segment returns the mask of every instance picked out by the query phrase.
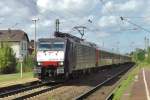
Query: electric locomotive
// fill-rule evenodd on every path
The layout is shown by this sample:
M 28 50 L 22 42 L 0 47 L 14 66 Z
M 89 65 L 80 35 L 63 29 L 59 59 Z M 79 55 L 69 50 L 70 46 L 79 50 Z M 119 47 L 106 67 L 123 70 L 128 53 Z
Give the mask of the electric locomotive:
M 35 69 L 35 73 L 39 79 L 43 80 L 44 79 L 53 79 L 51 80 L 60 79 L 65 79 L 76 74 L 87 72 L 89 72 L 94 69 L 96 69 L 102 66 L 107 65 L 123 63 L 130 62 L 130 57 L 124 56 L 98 49 L 97 45 L 93 43 L 84 41 L 84 40 L 70 34 L 58 32 L 55 32 L 55 38 L 42 38 L 38 40 L 37 55 L 36 54 L 37 62 L 37 66 Z
M 37 54 L 37 65 L 36 69 L 38 73 L 38 77 L 41 79 L 47 78 L 50 77 L 54 77 L 60 75 L 65 74 L 66 69 L 64 67 L 64 62 L 65 64 L 64 58 L 65 60 L 66 45 L 67 41 L 63 39 L 59 38 L 54 38 L 50 39 L 49 38 L 45 39 L 39 39 L 38 43 Z

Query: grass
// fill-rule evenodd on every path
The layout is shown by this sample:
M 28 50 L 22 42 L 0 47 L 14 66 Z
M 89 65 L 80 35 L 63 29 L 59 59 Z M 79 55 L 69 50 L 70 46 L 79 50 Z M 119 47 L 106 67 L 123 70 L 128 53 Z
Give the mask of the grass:
M 141 68 L 146 68 L 150 69 L 150 63 L 142 62 L 143 63 L 139 63 L 138 66 Z
M 14 81 L 28 78 L 33 78 L 33 72 L 25 72 L 27 73 L 23 73 L 23 77 L 21 79 L 20 74 L 20 73 L 11 74 L 1 75 L 0 76 L 0 83 L 3 82 L 8 82 L 12 81 L 16 80 Z
M 120 87 L 115 90 L 114 96 L 113 100 L 120 100 L 122 96 L 126 89 L 130 86 L 133 81 L 135 77 L 135 75 L 137 75 L 139 73 L 140 69 L 145 68 L 150 68 L 150 64 L 146 63 L 138 63 L 138 65 L 136 65 L 134 69 L 131 71 L 126 79 L 122 81 Z
M 131 71 L 126 79 L 122 81 L 120 87 L 115 90 L 114 96 L 113 100 L 121 100 L 121 97 L 125 91 L 130 85 L 132 83 L 135 76 L 135 74 L 136 76 L 141 68 L 140 66 L 136 66 L 134 67 L 136 68 Z

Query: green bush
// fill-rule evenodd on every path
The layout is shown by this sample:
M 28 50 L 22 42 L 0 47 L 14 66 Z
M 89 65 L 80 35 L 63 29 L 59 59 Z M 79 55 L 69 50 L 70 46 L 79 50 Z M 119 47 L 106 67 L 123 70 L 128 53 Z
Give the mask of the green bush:
M 150 48 L 148 48 L 146 60 L 146 62 L 150 64 Z
M 141 49 L 138 49 L 132 53 L 132 57 L 133 61 L 138 62 L 143 62 L 145 60 L 145 56 L 146 52 L 145 51 Z
M 0 73 L 3 74 L 7 74 L 11 73 L 16 72 L 16 60 L 15 55 L 11 47 L 10 48 L 8 44 L 2 45 L 4 44 L 1 44 L 0 53 Z
M 145 56 L 145 51 L 143 50 L 139 50 L 137 54 L 137 59 L 142 62 L 143 60 L 144 62 Z

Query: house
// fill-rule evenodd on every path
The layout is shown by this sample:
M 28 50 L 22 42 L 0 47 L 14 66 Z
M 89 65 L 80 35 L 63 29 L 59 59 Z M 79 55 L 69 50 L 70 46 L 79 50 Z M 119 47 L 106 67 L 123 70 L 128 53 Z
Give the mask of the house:
M 8 43 L 13 50 L 16 55 L 16 58 L 25 57 L 28 53 L 28 47 L 29 39 L 27 33 L 23 32 L 25 31 L 19 30 L 13 30 L 9 29 L 7 30 L 0 30 L 0 42 L 8 42 Z

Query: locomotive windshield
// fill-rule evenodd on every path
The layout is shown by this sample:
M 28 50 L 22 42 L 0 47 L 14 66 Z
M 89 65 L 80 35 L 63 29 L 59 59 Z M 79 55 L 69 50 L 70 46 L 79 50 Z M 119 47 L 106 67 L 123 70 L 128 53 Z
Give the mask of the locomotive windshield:
M 39 43 L 38 48 L 38 50 L 63 50 L 64 48 L 64 42 L 59 42 L 47 43 L 41 42 L 43 43 Z

